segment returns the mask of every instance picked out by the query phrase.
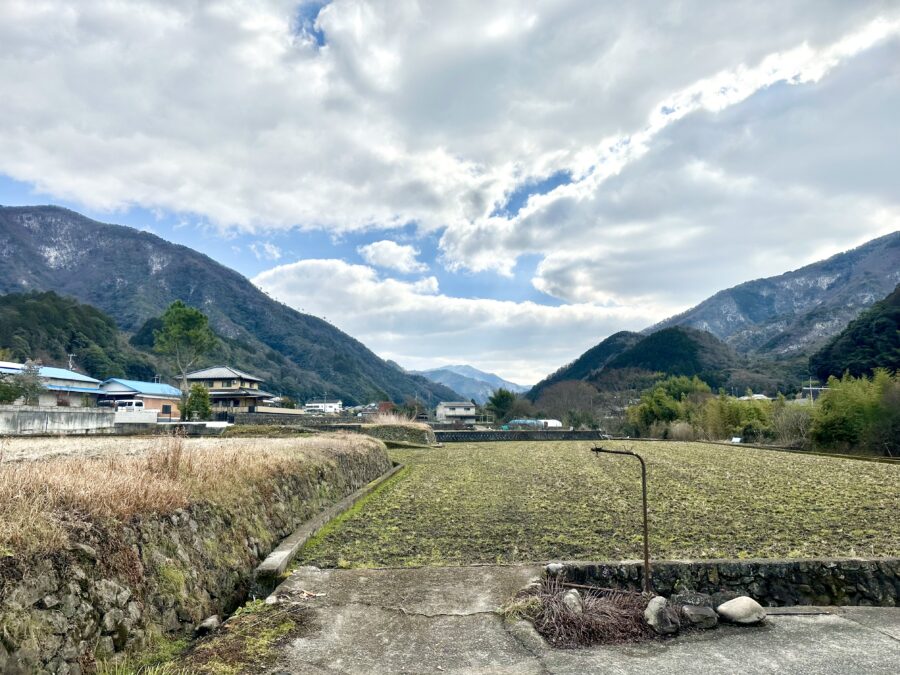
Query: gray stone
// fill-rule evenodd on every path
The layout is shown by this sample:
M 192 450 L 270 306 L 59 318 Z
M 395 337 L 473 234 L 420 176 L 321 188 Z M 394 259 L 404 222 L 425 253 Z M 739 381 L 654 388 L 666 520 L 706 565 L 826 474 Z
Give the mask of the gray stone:
M 71 545 L 70 550 L 80 552 L 92 560 L 96 560 L 98 556 L 96 550 L 92 547 L 86 544 L 80 543 L 75 543 Z
M 743 596 L 730 600 L 716 607 L 716 611 L 722 619 L 733 623 L 742 624 L 751 624 L 760 622 L 765 618 L 766 614 L 765 609 L 753 599 L 746 596 Z
M 548 576 L 555 576 L 561 573 L 564 569 L 564 565 L 560 563 L 550 563 L 545 566 L 545 571 Z
M 644 617 L 646 621 L 656 633 L 663 635 L 676 633 L 680 627 L 680 623 L 677 612 L 670 606 L 665 598 L 660 596 L 656 596 L 650 600 L 644 612 Z
M 196 627 L 195 634 L 198 637 L 210 634 L 218 630 L 221 625 L 220 619 L 218 615 L 214 615 L 207 618 Z
M 102 626 L 104 633 L 112 633 L 117 631 L 124 621 L 124 613 L 118 608 L 109 610 L 103 617 Z
M 716 611 L 712 608 L 707 606 L 689 605 L 684 605 L 681 609 L 681 616 L 687 624 L 700 628 L 707 629 L 716 627 L 718 623 L 718 617 Z
M 131 592 L 114 581 L 107 579 L 101 579 L 94 585 L 94 589 L 97 596 L 101 601 L 104 607 L 108 607 L 121 606 L 123 603 L 119 600 L 124 598 L 126 603 Z
M 563 595 L 562 600 L 563 604 L 572 612 L 578 614 L 582 614 L 584 610 L 582 597 L 576 589 L 570 589 Z
M 49 594 L 41 600 L 41 604 L 42 608 L 49 609 L 54 607 L 59 604 L 60 600 L 57 596 L 53 594 Z
M 714 608 L 712 597 L 710 595 L 693 591 L 684 591 L 670 596 L 669 600 L 672 604 L 679 605 L 685 605 Z

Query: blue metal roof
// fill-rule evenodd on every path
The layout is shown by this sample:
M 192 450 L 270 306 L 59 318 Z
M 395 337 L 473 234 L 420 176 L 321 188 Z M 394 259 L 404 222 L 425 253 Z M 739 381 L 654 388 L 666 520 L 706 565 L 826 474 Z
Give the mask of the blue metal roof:
M 69 370 L 61 368 L 42 366 L 39 372 L 40 376 L 46 378 L 85 382 L 99 384 L 100 380 L 92 378 L 82 374 Z
M 131 389 L 137 393 L 154 396 L 165 396 L 177 398 L 181 396 L 180 390 L 168 384 L 137 381 L 115 378 L 109 378 L 102 383 L 115 382 Z

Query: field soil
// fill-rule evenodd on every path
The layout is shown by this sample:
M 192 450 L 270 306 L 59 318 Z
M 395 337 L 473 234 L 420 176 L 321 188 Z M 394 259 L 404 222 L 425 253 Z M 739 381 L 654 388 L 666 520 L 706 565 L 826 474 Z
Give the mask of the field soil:
M 391 451 L 392 459 L 407 464 L 407 470 L 329 526 L 301 550 L 298 564 L 338 568 L 506 563 L 568 559 L 624 560 L 641 558 L 640 469 L 634 458 L 591 454 L 588 442 L 452 444 L 442 448 Z M 865 557 L 900 555 L 900 522 L 895 516 L 900 497 L 900 466 L 826 457 L 692 443 L 604 442 L 604 447 L 635 450 L 645 458 L 648 468 L 651 554 L 655 559 Z

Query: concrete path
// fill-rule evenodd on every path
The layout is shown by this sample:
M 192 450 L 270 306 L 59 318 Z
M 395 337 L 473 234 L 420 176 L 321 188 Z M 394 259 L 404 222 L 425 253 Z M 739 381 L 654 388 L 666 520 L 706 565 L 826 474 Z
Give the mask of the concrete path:
M 792 608 L 774 610 L 764 626 L 739 628 L 731 626 L 633 646 L 600 647 L 578 650 L 555 650 L 548 647 L 527 623 L 506 624 L 494 611 L 541 569 L 533 566 L 356 570 L 299 569 L 276 591 L 279 601 L 300 602 L 312 609 L 315 627 L 310 633 L 283 646 L 279 665 L 270 673 L 338 674 L 399 673 L 569 674 L 592 673 L 676 673 L 680 675 L 720 673 L 876 674 L 900 672 L 900 608 Z

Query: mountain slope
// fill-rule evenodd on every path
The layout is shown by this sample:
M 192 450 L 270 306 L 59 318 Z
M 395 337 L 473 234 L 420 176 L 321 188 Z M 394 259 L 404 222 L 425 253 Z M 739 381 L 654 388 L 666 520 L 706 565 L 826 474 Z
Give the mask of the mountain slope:
M 564 366 L 538 383 L 528 392 L 527 397 L 535 402 L 547 388 L 562 381 L 587 379 L 594 373 L 602 369 L 612 359 L 634 346 L 644 338 L 641 334 L 627 331 L 621 331 L 608 337 L 581 355 L 574 361 Z
M 416 371 L 416 373 L 436 382 L 444 385 L 459 393 L 465 400 L 473 400 L 477 403 L 484 404 L 497 389 L 502 388 L 518 393 L 528 391 L 529 387 L 516 384 L 503 379 L 492 373 L 488 373 L 467 365 L 454 365 L 422 371 Z
M 128 345 L 112 319 L 95 308 L 51 292 L 33 293 L 0 295 L 0 348 L 10 349 L 14 361 L 22 362 L 28 359 L 41 359 L 44 364 L 67 367 L 69 356 L 73 357 L 75 367 L 93 377 L 104 379 L 111 377 L 125 377 L 144 380 L 151 379 L 157 371 L 154 364 L 145 356 Z
M 303 399 L 326 393 L 355 403 L 388 398 L 398 401 L 417 395 L 431 402 L 457 397 L 451 389 L 395 369 L 356 340 L 326 322 L 294 310 L 269 298 L 242 275 L 187 247 L 172 244 L 152 234 L 117 225 L 103 224 L 57 206 L 31 207 L 0 207 L 0 292 L 20 292 L 26 290 L 52 290 L 75 297 L 108 313 L 125 331 L 136 332 L 146 320 L 159 315 L 176 298 L 207 313 L 216 332 L 233 345 L 237 367 L 254 372 L 267 382 L 267 388 Z
M 647 329 L 647 333 L 674 326 L 686 326 L 708 331 L 740 352 L 776 357 L 808 353 L 841 330 L 864 309 L 885 296 L 900 282 L 900 231 L 866 243 L 855 249 L 779 276 L 751 281 L 717 293 L 693 308 Z
M 646 337 L 633 346 L 614 357 L 606 364 L 605 370 L 614 370 L 632 368 L 653 372 L 660 372 L 670 375 L 698 376 L 714 388 L 725 386 L 734 370 L 742 363 L 733 350 L 710 333 L 686 327 L 679 326 L 660 330 Z
M 900 284 L 892 293 L 863 313 L 810 358 L 810 368 L 822 382 L 830 376 L 840 377 L 846 370 L 856 377 L 867 374 L 877 367 L 900 371 Z

